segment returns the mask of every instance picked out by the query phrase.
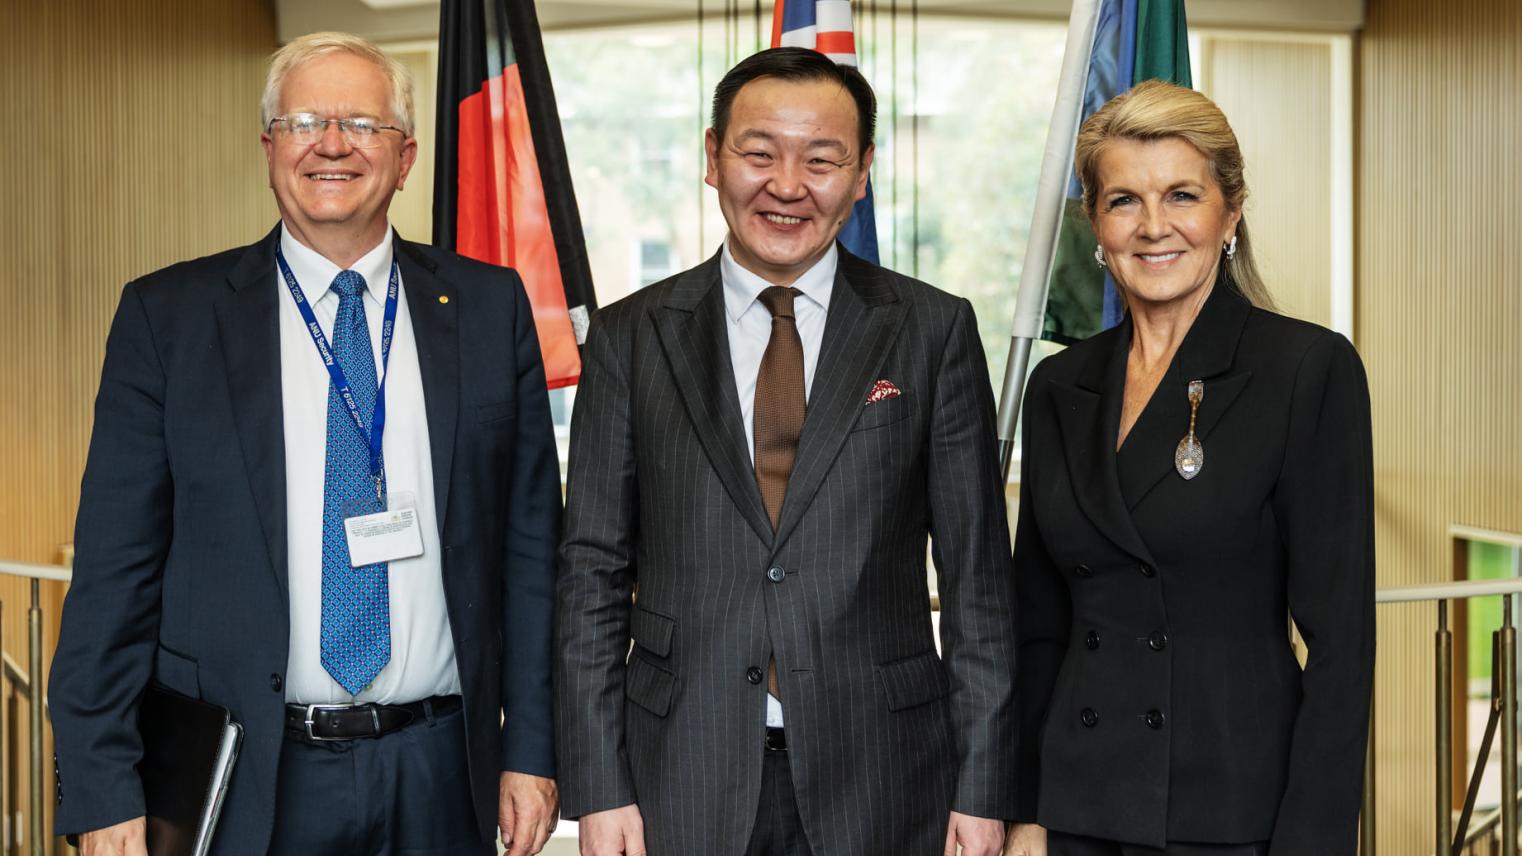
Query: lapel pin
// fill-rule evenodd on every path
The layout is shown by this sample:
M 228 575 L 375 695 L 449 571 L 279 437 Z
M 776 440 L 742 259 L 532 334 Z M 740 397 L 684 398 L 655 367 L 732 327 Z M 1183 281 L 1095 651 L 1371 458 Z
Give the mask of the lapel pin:
M 450 298 L 446 295 L 440 295 L 438 298 L 438 302 L 441 304 L 447 304 L 450 302 Z
M 1198 410 L 1204 395 L 1204 384 L 1202 380 L 1194 380 L 1188 383 L 1188 396 L 1190 404 L 1190 420 L 1188 432 L 1178 445 L 1175 451 L 1174 459 L 1176 470 L 1186 481 L 1198 475 L 1203 466 L 1204 452 L 1195 432 Z

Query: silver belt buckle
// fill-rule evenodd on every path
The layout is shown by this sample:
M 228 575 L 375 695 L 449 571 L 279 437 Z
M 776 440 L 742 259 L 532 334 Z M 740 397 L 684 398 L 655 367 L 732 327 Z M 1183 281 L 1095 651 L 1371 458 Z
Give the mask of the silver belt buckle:
M 314 733 L 314 713 L 319 710 L 326 711 L 336 711 L 351 708 L 357 706 L 350 704 L 307 704 L 304 720 L 305 735 L 310 739 L 317 741 L 340 741 L 348 738 L 320 736 Z

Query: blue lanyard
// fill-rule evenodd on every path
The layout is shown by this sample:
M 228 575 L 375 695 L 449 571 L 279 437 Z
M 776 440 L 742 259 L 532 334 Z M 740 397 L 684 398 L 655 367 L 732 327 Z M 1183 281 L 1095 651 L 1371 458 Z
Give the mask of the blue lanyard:
M 375 480 L 377 501 L 382 499 L 384 475 L 382 444 L 385 421 L 385 382 L 389 374 L 389 358 L 399 300 L 399 269 L 393 253 L 381 334 L 382 376 L 378 385 L 373 415 L 368 430 L 342 368 L 333 356 L 327 339 L 320 327 L 312 309 L 281 251 L 277 248 L 277 262 L 288 289 L 327 370 L 334 388 L 345 405 L 360 435 L 368 441 L 371 473 Z

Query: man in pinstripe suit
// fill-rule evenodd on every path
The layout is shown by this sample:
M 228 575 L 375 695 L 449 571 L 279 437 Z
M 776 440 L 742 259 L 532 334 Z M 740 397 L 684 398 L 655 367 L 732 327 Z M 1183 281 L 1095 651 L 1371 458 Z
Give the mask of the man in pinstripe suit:
M 565 815 L 581 819 L 582 854 L 768 854 L 996 854 L 1014 808 L 1013 590 L 1002 488 L 995 461 L 992 389 L 969 303 L 856 258 L 834 242 L 856 199 L 862 198 L 873 151 L 874 95 L 860 74 L 811 51 L 781 47 L 744 60 L 718 84 L 707 140 L 708 174 L 730 229 L 724 248 L 707 262 L 604 309 L 592 321 L 572 432 L 567 515 L 557 599 L 557 741 Z M 923 570 L 929 536 L 940 578 L 942 652 L 936 649 Z

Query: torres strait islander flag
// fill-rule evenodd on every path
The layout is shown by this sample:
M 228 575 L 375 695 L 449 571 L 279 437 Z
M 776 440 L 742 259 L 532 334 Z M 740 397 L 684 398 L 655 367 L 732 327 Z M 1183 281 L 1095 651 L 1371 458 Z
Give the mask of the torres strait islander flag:
M 771 47 L 804 47 L 824 54 L 839 64 L 858 66 L 850 0 L 775 0 Z M 875 264 L 879 263 L 878 243 L 876 234 L 872 186 L 869 178 L 865 197 L 855 203 L 852 214 L 839 234 L 839 240 L 850 252 Z
M 554 97 L 532 0 L 441 0 L 436 166 L 433 213 L 434 244 L 471 258 L 516 269 L 522 276 L 533 310 L 549 388 L 576 384 L 580 370 L 579 343 L 584 339 L 587 318 L 595 306 L 595 296 Z

